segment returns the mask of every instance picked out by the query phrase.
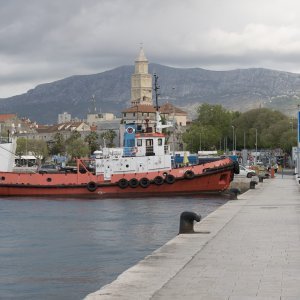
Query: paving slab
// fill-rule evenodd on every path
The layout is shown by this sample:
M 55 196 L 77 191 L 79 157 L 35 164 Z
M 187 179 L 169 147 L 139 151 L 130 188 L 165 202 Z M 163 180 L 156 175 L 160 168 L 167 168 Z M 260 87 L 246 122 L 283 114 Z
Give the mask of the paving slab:
M 289 300 L 300 299 L 300 202 L 299 185 L 292 176 L 278 176 L 273 179 L 265 180 L 252 189 L 239 196 L 237 200 L 231 200 L 195 225 L 196 234 L 182 234 L 177 236 L 158 249 L 134 266 L 122 273 L 116 280 L 97 291 L 86 296 L 85 300 L 132 299 L 151 299 L 155 300 L 164 299 L 246 300 L 250 299 L 263 300 L 272 299 Z

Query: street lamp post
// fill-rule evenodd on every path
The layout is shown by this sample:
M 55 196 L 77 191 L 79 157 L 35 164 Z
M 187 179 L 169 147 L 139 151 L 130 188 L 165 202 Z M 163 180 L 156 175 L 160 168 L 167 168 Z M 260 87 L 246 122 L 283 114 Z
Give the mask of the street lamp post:
M 255 159 L 255 166 L 257 163 L 257 128 L 255 128 L 256 134 L 256 140 L 255 144 L 256 148 Z
M 297 176 L 298 178 L 300 177 L 299 172 L 300 174 L 300 105 L 298 105 L 298 114 L 297 118 L 298 116 L 297 129 L 297 170 L 296 174 L 297 172 Z
M 200 130 L 199 139 L 199 150 L 202 151 L 202 133 Z
M 235 144 L 235 131 L 234 133 L 235 128 L 232 124 L 233 134 L 233 140 L 232 153 L 234 156 L 235 152 L 234 154 L 235 150 L 235 146 L 234 148 Z

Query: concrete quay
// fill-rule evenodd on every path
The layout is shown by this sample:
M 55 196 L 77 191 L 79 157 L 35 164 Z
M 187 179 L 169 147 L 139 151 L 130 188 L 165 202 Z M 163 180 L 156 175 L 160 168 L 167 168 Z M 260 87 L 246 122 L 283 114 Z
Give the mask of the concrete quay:
M 116 280 L 97 291 L 86 296 L 86 300 L 133 299 L 164 299 L 247 300 L 251 299 L 264 300 L 270 299 L 291 300 L 300 300 L 300 202 L 299 185 L 293 176 L 282 176 L 277 174 L 276 178 L 266 180 L 239 196 L 237 200 L 230 201 L 195 225 L 196 234 L 182 234 L 175 237 L 143 260 L 120 275 Z

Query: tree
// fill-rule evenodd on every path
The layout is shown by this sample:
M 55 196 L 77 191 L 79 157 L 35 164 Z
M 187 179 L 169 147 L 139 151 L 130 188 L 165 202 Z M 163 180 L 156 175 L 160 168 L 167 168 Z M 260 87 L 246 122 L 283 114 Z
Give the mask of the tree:
M 89 147 L 90 153 L 91 154 L 98 149 L 99 149 L 99 135 L 94 131 L 90 132 L 85 138 L 85 143 L 86 141 Z
M 23 138 L 18 138 L 17 140 L 16 155 L 20 156 L 24 155 L 28 153 L 27 148 L 27 139 L 22 137 Z
M 81 134 L 77 131 L 73 131 L 70 136 L 67 140 L 67 142 L 69 142 L 73 140 L 79 139 L 81 138 Z
M 65 141 L 62 134 L 61 133 L 57 133 L 54 135 L 53 142 L 50 146 L 50 153 L 51 155 L 64 154 L 66 150 L 65 143 Z
M 34 156 L 38 159 L 39 158 L 43 158 L 43 159 L 47 158 L 49 154 L 48 147 L 46 142 L 42 140 L 35 140 L 32 139 L 28 140 L 28 148 L 29 150 L 32 154 Z
M 297 145 L 296 136 L 296 131 L 293 130 L 293 125 L 288 117 L 279 111 L 275 111 L 265 108 L 257 108 L 259 109 L 254 109 L 241 114 L 238 118 L 233 121 L 237 129 L 237 140 L 238 142 L 237 147 L 242 149 L 244 141 L 244 135 L 246 142 L 246 148 L 254 148 L 256 140 L 256 130 L 257 132 L 258 148 L 281 148 L 288 152 L 290 152 L 293 145 Z
M 104 140 L 107 147 L 115 147 L 114 142 L 113 142 L 117 135 L 115 131 L 111 129 L 110 129 L 106 131 L 102 133 L 101 133 L 100 137 Z
M 240 113 L 236 112 L 230 112 L 225 109 L 220 105 L 203 104 L 197 108 L 198 116 L 197 118 L 187 130 L 183 135 L 183 141 L 185 142 L 187 150 L 195 152 L 201 148 L 203 150 L 215 150 L 219 148 L 220 142 L 225 137 L 230 137 L 233 135 L 230 135 L 232 128 L 233 120 L 238 117 Z
M 17 145 L 16 154 L 20 156 L 30 153 L 31 155 L 35 156 L 36 159 L 44 159 L 49 156 L 48 155 L 48 148 L 46 142 L 42 140 L 29 139 L 25 138 L 19 138 L 17 141 Z
M 87 144 L 82 139 L 78 138 L 76 139 L 74 139 L 68 140 L 68 142 L 66 146 L 66 150 L 68 154 L 71 158 L 72 160 L 75 158 L 79 158 L 88 156 L 89 152 L 89 148 Z

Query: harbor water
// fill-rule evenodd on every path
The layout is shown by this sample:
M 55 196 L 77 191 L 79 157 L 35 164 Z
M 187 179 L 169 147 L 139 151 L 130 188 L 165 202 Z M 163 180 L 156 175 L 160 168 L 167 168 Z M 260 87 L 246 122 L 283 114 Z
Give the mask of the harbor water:
M 112 281 L 122 272 L 134 264 L 178 234 L 180 214 L 184 211 L 194 211 L 204 217 L 226 202 L 221 196 L 190 196 L 185 197 L 134 199 L 108 199 L 104 200 L 56 199 L 0 198 L 0 299 L 61 300 L 69 300 L 83 299 L 85 295 L 97 290 L 102 286 Z

